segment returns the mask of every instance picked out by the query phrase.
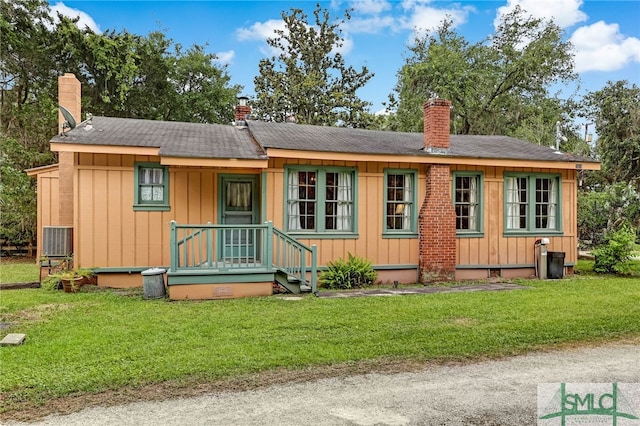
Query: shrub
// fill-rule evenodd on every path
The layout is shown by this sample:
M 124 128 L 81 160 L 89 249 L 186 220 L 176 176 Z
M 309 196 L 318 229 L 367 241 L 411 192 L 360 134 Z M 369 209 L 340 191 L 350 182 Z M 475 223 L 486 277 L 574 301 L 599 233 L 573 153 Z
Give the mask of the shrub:
M 327 270 L 322 272 L 319 279 L 322 286 L 331 289 L 347 289 L 364 287 L 369 286 L 375 281 L 377 274 L 369 260 L 357 256 L 353 256 L 349 252 L 347 261 L 340 258 L 334 262 L 328 262 L 327 266 Z
M 631 258 L 638 245 L 635 244 L 636 234 L 630 226 L 626 225 L 614 233 L 608 238 L 606 243 L 594 250 L 595 259 L 594 270 L 599 273 L 606 273 L 625 274 L 630 272 L 631 264 Z

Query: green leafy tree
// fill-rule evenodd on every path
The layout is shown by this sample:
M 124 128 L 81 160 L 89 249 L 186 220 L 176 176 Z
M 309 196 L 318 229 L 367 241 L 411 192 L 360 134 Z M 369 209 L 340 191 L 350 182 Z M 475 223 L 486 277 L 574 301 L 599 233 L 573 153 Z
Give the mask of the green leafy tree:
M 418 37 L 410 48 L 410 55 L 399 72 L 395 93 L 390 96 L 390 105 L 397 108 L 394 128 L 403 131 L 422 131 L 423 121 L 421 104 L 427 99 L 435 95 L 452 101 L 452 132 L 459 134 L 523 134 L 531 140 L 550 145 L 555 139 L 555 121 L 563 121 L 560 101 L 549 96 L 548 89 L 552 83 L 571 81 L 578 77 L 574 74 L 571 44 L 563 40 L 562 30 L 552 22 L 528 17 L 521 8 L 517 7 L 503 17 L 494 34 L 487 39 L 477 43 L 471 43 L 454 31 L 452 21 L 446 19 L 433 35 Z
M 233 117 L 232 106 L 241 87 L 230 85 L 226 69 L 215 62 L 215 55 L 205 53 L 204 47 L 196 46 L 184 51 L 160 31 L 152 32 L 146 37 L 125 32 L 107 31 L 99 35 L 87 28 L 79 29 L 76 20 L 61 16 L 54 22 L 48 2 L 43 0 L 0 1 L 0 145 L 2 181 L 0 185 L 1 220 L 0 237 L 16 244 L 35 238 L 36 230 L 35 213 L 35 181 L 27 177 L 23 170 L 56 162 L 55 156 L 49 151 L 49 140 L 57 132 L 57 77 L 66 72 L 75 73 L 82 83 L 83 111 L 96 115 L 219 123 L 228 123 Z
M 640 193 L 640 88 L 626 81 L 608 82 L 603 89 L 587 94 L 582 102 L 584 107 L 582 115 L 587 119 L 595 123 L 598 135 L 596 151 L 602 163 L 602 176 L 606 183 L 627 183 Z
M 11 245 L 21 245 L 34 241 L 36 229 L 35 184 L 23 170 L 52 162 L 54 157 L 48 149 L 48 140 L 56 130 L 55 78 L 54 53 L 50 42 L 54 34 L 50 29 L 53 23 L 48 13 L 48 6 L 45 1 L 17 0 L 13 2 L 0 2 L 0 239 Z
M 30 156 L 23 144 L 5 134 L 0 137 L 0 239 L 8 245 L 26 245 L 35 240 L 35 234 L 37 221 L 35 205 L 36 201 L 34 182 L 23 172 L 24 158 Z M 23 162 L 18 161 L 22 158 Z
M 216 55 L 205 53 L 204 46 L 194 45 L 183 53 L 181 46 L 177 45 L 175 56 L 168 59 L 172 62 L 169 73 L 169 80 L 173 90 L 173 98 L 170 103 L 171 109 L 168 113 L 166 119 L 174 121 L 187 121 L 209 123 L 230 123 L 234 118 L 234 109 L 241 86 L 237 85 L 230 85 L 230 77 L 226 71 L 225 67 L 218 66 L 215 62 L 217 59 Z
M 347 10 L 344 20 L 332 22 L 328 11 L 321 9 L 319 4 L 313 12 L 314 18 L 311 24 L 301 9 L 292 9 L 290 14 L 282 13 L 285 29 L 276 31 L 276 36 L 267 40 L 268 45 L 280 52 L 277 56 L 261 60 L 259 64 L 259 74 L 254 80 L 257 99 L 253 102 L 254 112 L 263 119 L 283 122 L 288 116 L 293 114 L 300 123 L 323 125 L 342 125 L 356 127 L 363 127 L 363 115 L 371 104 L 357 97 L 356 91 L 365 85 L 372 75 L 365 66 L 358 71 L 351 66 L 346 66 L 343 56 L 337 50 L 342 46 L 344 41 L 340 25 L 351 18 Z
M 607 82 L 604 88 L 587 94 L 582 101 L 581 116 L 596 125 L 598 136 L 595 149 L 595 153 L 602 162 L 602 170 L 588 173 L 583 188 L 578 199 L 579 236 L 583 239 L 590 239 L 597 243 L 606 235 L 612 235 L 628 226 L 637 234 L 636 238 L 640 239 L 640 88 L 634 84 L 630 84 L 626 81 Z
M 162 31 L 151 32 L 147 37 L 131 34 L 125 31 L 119 32 L 110 31 L 97 35 L 89 29 L 77 30 L 75 21 L 64 17 L 60 17 L 59 31 L 60 35 L 61 62 L 66 63 L 66 70 L 73 70 L 82 82 L 84 110 L 95 115 L 193 122 L 228 123 L 233 119 L 233 106 L 241 87 L 230 85 L 230 78 L 225 67 L 217 64 L 215 54 L 205 53 L 205 46 L 195 45 L 186 50 L 166 37 Z
M 175 94 L 174 89 L 169 78 L 173 61 L 171 51 L 173 44 L 172 40 L 167 38 L 162 31 L 152 31 L 145 37 L 139 37 L 136 46 L 137 68 L 138 72 L 129 91 L 129 97 L 127 103 L 127 115 L 131 118 L 140 118 L 156 120 L 170 120 Z

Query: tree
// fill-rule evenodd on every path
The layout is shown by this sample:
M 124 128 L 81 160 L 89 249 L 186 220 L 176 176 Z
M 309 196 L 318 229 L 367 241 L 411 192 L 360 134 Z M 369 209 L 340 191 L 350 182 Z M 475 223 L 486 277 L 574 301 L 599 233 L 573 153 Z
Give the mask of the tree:
M 519 6 L 503 17 L 495 33 L 486 40 L 473 44 L 454 31 L 452 21 L 446 19 L 433 35 L 418 36 L 409 48 L 411 55 L 398 73 L 398 82 L 395 89 L 396 95 L 390 95 L 391 105 L 396 107 L 395 129 L 405 131 L 422 131 L 422 102 L 435 95 L 452 101 L 452 132 L 460 134 L 501 134 L 514 135 L 538 127 L 538 135 L 532 135 L 534 140 L 547 144 L 555 138 L 555 121 L 562 121 L 562 113 L 559 109 L 560 100 L 550 99 L 548 88 L 552 83 L 569 81 L 578 78 L 573 70 L 573 62 L 570 43 L 563 41 L 561 29 L 554 23 L 526 16 Z
M 84 110 L 96 115 L 176 121 L 215 123 L 229 123 L 233 118 L 233 106 L 241 87 L 236 85 L 232 86 L 226 68 L 215 63 L 217 56 L 205 52 L 205 46 L 194 45 L 185 51 L 160 31 L 151 32 L 147 37 L 131 34 L 125 31 L 120 32 L 108 31 L 102 34 L 96 34 L 89 29 L 77 30 L 75 21 L 61 16 L 58 31 L 60 38 L 61 62 L 82 81 Z
M 165 119 L 176 121 L 186 121 L 208 123 L 230 123 L 234 118 L 234 107 L 242 86 L 236 85 L 230 86 L 230 77 L 224 67 L 220 67 L 215 64 L 217 57 L 213 54 L 205 53 L 204 46 L 194 45 L 184 53 L 179 45 L 176 48 L 175 56 L 170 58 L 171 63 L 169 75 L 169 80 L 173 90 L 173 99 L 169 101 L 171 108 Z
M 294 115 L 299 122 L 308 124 L 329 125 L 362 126 L 361 117 L 370 104 L 357 96 L 356 91 L 365 85 L 373 75 L 363 66 L 359 72 L 351 66 L 347 67 L 343 57 L 337 50 L 344 44 L 340 25 L 350 18 L 349 12 L 345 12 L 345 19 L 338 22 L 330 22 L 329 11 L 321 9 L 319 4 L 314 11 L 314 25 L 309 24 L 307 16 L 299 9 L 291 9 L 291 13 L 282 12 L 285 29 L 275 31 L 276 37 L 267 39 L 267 44 L 281 53 L 277 56 L 261 60 L 259 64 L 259 74 L 254 80 L 257 97 L 253 104 L 254 112 L 263 119 L 284 122 L 288 115 Z
M 587 177 L 586 192 L 579 194 L 579 218 L 585 218 L 581 223 L 588 225 L 596 224 L 601 226 L 584 226 L 589 234 L 604 235 L 612 235 L 627 226 L 634 230 L 640 239 L 640 88 L 634 84 L 630 84 L 626 81 L 610 82 L 600 90 L 589 93 L 583 98 L 581 116 L 595 124 L 598 135 L 597 143 L 595 151 L 602 163 L 602 170 L 590 173 Z
M 608 82 L 603 89 L 587 94 L 584 99 L 582 116 L 595 123 L 598 135 L 596 151 L 602 162 L 602 173 L 606 183 L 626 183 L 635 188 L 636 192 L 640 192 L 640 88 L 634 84 L 629 85 L 627 81 Z
M 150 33 L 148 37 L 122 32 L 108 31 L 99 35 L 87 28 L 78 29 L 77 20 L 59 15 L 55 24 L 46 0 L 0 1 L 0 155 L 2 180 L 0 184 L 0 238 L 15 244 L 22 244 L 33 240 L 36 234 L 35 181 L 25 174 L 23 170 L 55 162 L 55 155 L 49 150 L 49 140 L 57 132 L 57 76 L 72 71 L 82 82 L 83 110 L 96 115 L 219 123 L 229 123 L 233 117 L 233 105 L 241 87 L 230 85 L 226 69 L 215 63 L 215 55 L 204 53 L 204 47 L 196 45 L 184 52 L 160 31 Z

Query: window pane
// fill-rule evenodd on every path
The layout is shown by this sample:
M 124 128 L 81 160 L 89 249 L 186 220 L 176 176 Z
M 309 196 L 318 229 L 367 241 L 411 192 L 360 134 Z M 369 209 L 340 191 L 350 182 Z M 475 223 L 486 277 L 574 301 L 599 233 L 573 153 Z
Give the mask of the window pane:
M 239 211 L 252 211 L 252 188 L 253 184 L 250 182 L 226 182 L 226 207 L 228 210 Z
M 153 186 L 153 201 L 162 202 L 164 199 L 164 187 L 162 186 Z
M 300 171 L 298 174 L 298 198 L 300 210 L 300 229 L 307 230 L 315 230 L 315 209 L 316 187 L 316 172 L 310 171 Z
M 325 175 L 326 184 L 325 189 L 325 229 L 329 230 L 333 230 L 337 229 L 338 191 L 338 173 L 328 172 Z
M 153 194 L 152 187 L 150 186 L 142 186 L 140 189 L 140 195 L 141 201 L 152 201 L 153 199 Z
M 536 178 L 535 181 L 536 192 L 535 199 L 535 229 L 555 229 L 556 227 L 557 196 L 556 179 Z
M 396 174 L 388 173 L 386 180 L 386 184 L 387 204 L 385 209 L 386 217 L 386 230 L 402 230 L 406 231 L 411 230 L 412 216 L 413 190 L 412 186 L 413 178 L 413 174 Z
M 507 192 L 506 196 L 507 220 L 507 229 L 527 229 L 527 207 L 528 203 L 527 196 L 527 178 L 517 177 L 507 177 Z
M 454 202 L 457 220 L 456 225 L 456 230 L 480 231 L 480 222 L 479 218 L 480 214 L 480 180 L 479 176 L 456 176 L 455 181 L 455 197 Z

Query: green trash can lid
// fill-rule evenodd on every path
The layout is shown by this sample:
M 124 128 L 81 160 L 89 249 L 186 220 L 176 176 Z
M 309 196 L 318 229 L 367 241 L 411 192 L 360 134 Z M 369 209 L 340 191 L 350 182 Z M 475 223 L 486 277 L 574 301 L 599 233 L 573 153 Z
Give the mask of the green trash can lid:
M 151 268 L 146 270 L 141 273 L 143 276 L 156 275 L 160 275 L 165 273 L 166 272 L 165 269 L 159 268 Z

